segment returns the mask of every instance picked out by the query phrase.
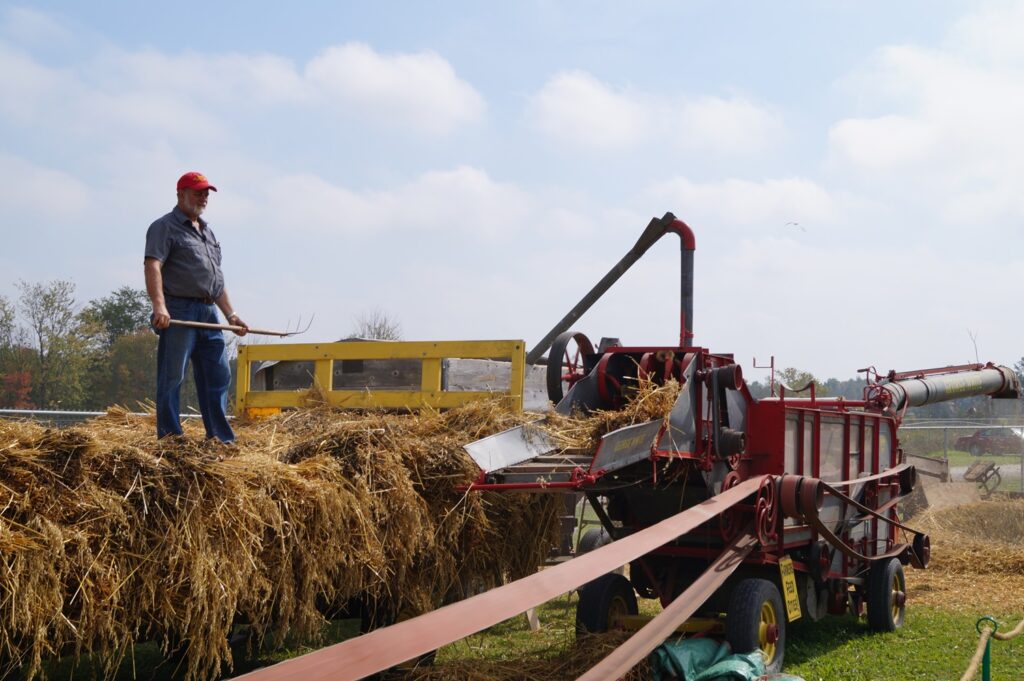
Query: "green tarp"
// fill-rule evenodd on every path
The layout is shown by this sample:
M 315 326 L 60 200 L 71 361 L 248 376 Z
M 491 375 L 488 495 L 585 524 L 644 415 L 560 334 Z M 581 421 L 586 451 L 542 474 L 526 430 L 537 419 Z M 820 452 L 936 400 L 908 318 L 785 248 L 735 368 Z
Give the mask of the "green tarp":
M 655 681 L 667 681 L 671 679 L 681 679 L 685 681 L 756 681 L 767 678 L 777 681 L 803 681 L 800 677 L 785 675 L 772 675 L 766 678 L 763 657 L 760 651 L 735 655 L 727 643 L 705 638 L 693 638 L 665 642 L 651 653 L 650 659 Z

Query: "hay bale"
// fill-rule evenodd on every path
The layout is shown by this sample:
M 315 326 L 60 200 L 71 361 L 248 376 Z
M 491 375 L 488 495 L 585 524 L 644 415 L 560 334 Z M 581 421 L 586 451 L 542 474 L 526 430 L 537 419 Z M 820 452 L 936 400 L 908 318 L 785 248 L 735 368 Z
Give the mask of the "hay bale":
M 459 410 L 421 415 L 370 413 L 355 415 L 323 409 L 287 413 L 263 423 L 238 425 L 238 446 L 203 441 L 194 424 L 184 437 L 154 441 L 152 417 L 134 417 L 119 409 L 76 429 L 57 431 L 26 423 L 0 421 L 0 561 L 0 604 L 6 615 L 0 622 L 1 673 L 12 673 L 19 665 L 27 679 L 37 675 L 45 658 L 96 653 L 103 674 L 110 676 L 131 644 L 156 639 L 167 652 L 179 651 L 187 679 L 213 679 L 232 665 L 227 636 L 237 618 L 250 623 L 258 641 L 281 642 L 286 636 L 315 643 L 322 629 L 325 615 L 359 599 L 381 604 L 396 612 L 423 612 L 468 588 L 484 588 L 534 571 L 557 538 L 557 508 L 553 498 L 461 493 L 477 472 L 460 445 L 519 422 L 495 404 L 479 404 Z

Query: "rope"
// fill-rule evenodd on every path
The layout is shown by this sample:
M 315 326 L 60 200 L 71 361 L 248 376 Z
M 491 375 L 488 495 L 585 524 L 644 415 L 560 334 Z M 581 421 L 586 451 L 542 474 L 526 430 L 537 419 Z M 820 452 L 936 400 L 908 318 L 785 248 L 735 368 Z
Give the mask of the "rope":
M 1001 633 L 997 632 L 994 634 L 994 638 L 1001 641 L 1006 641 L 1014 639 L 1024 631 L 1024 619 L 1012 630 L 1006 633 Z
M 984 626 L 979 629 L 980 637 L 976 651 L 973 656 L 967 669 L 959 681 L 971 681 L 978 672 L 979 667 L 985 654 L 986 647 L 989 643 L 990 638 L 1002 641 L 1006 641 L 1011 640 L 1019 636 L 1024 630 L 1024 619 L 1010 632 L 1002 633 L 996 632 L 997 624 L 991 617 L 984 617 L 978 624 L 986 620 L 992 622 L 995 627 L 991 626 Z
M 981 631 L 981 633 L 977 649 L 970 662 L 968 668 L 959 681 L 971 681 L 978 672 L 979 664 L 980 666 L 989 639 L 994 631 L 989 627 L 984 627 Z

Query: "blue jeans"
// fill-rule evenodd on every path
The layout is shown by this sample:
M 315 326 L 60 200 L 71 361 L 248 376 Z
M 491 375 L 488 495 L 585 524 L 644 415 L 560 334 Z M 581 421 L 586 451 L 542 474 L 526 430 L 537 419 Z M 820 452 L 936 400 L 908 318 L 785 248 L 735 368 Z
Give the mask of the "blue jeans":
M 227 420 L 227 395 L 230 382 L 230 370 L 224 338 L 222 331 L 172 326 L 159 332 L 156 408 L 158 438 L 173 434 L 182 434 L 180 419 L 180 393 L 187 364 L 191 360 L 199 405 L 207 438 L 216 438 L 226 443 L 234 442 L 235 436 Z M 171 318 L 177 320 L 219 323 L 215 306 L 198 301 L 167 296 L 166 302 Z

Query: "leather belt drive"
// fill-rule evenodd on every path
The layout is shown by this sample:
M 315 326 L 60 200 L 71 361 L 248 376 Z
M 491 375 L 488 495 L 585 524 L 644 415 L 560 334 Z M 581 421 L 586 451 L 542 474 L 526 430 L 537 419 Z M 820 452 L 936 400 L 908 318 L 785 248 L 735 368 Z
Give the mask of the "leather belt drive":
M 564 563 L 434 611 L 238 677 L 247 681 L 305 681 L 358 679 L 385 670 L 482 630 L 555 598 L 654 550 L 689 532 L 754 494 L 767 476 L 759 476 L 747 480 L 689 509 Z M 581 678 L 617 678 L 664 641 L 675 628 L 689 617 L 738 566 L 757 543 L 749 533 L 741 533 L 699 579 L 653 620 Z

